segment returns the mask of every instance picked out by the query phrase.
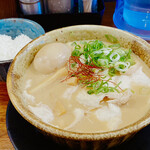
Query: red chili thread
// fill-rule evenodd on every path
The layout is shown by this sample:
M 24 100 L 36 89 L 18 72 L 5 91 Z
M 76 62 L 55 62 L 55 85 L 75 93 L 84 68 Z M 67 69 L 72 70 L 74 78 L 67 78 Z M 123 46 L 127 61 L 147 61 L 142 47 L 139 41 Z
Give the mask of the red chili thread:
M 81 58 L 77 56 L 70 56 L 69 60 L 68 61 L 68 76 L 63 80 L 61 81 L 63 82 L 74 76 L 75 77 L 77 77 L 78 81 L 80 81 L 81 84 L 85 86 L 87 86 L 91 84 L 91 82 L 95 82 L 103 80 L 101 78 L 102 75 L 93 72 L 93 69 L 102 69 L 102 67 L 100 67 L 96 66 L 91 60 L 92 64 L 91 65 L 85 64 L 80 61 Z M 106 81 L 115 84 L 113 85 L 118 85 L 114 82 L 109 80 L 104 80 L 102 81 Z M 77 64 L 76 65 L 75 67 L 70 66 L 73 64 Z M 118 86 L 121 91 L 123 91 L 119 86 Z
M 87 64 L 82 63 L 79 58 L 80 57 L 74 56 L 70 56 L 69 60 L 68 61 L 68 75 L 65 80 L 62 81 L 62 82 L 66 80 L 67 80 L 73 76 L 77 77 L 77 79 L 81 81 L 84 84 L 88 82 L 94 81 L 95 82 L 99 80 L 100 80 L 100 75 L 97 75 L 99 74 L 93 72 L 93 69 L 98 69 L 102 68 L 95 65 L 93 63 L 92 66 Z M 74 67 L 70 66 L 73 64 L 75 63 L 77 65 Z M 82 81 L 81 79 L 82 77 Z

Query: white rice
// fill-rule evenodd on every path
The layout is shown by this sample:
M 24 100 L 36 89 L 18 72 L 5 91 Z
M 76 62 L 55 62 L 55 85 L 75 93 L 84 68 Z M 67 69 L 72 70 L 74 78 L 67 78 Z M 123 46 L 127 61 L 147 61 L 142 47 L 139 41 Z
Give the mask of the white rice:
M 31 41 L 33 40 L 26 35 L 22 34 L 18 36 L 14 39 L 11 38 L 11 36 L 5 35 L 0 35 L 0 61 L 13 59 L 20 50 L 27 44 Z

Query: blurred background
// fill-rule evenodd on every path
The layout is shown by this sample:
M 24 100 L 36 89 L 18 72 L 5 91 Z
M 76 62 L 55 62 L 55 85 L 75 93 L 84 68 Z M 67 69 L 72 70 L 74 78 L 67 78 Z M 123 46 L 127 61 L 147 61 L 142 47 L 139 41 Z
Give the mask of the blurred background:
M 123 30 L 128 31 L 141 37 L 146 40 L 150 40 L 150 0 L 6 0 L 4 1 L 0 0 L 0 19 L 5 18 L 17 17 L 30 19 L 39 23 L 44 28 L 46 32 L 54 29 L 66 26 L 81 24 L 99 24 L 109 26 L 116 27 Z
M 17 13 L 18 9 L 18 4 L 19 0 L 4 0 L 6 1 L 1 0 L 0 3 L 0 19 L 4 18 L 17 17 L 18 17 L 18 11 Z M 116 0 L 105 0 L 103 1 L 108 3 L 105 3 L 107 9 L 107 5 L 109 5 L 113 4 L 112 8 L 115 9 L 115 6 L 113 2 Z
M 2 0 L 0 2 L 0 19 L 16 17 L 30 19 L 35 21 L 42 25 L 46 32 L 51 30 L 57 28 L 65 26 L 80 24 L 104 24 L 107 26 L 114 26 L 113 21 L 113 13 L 115 9 L 116 4 L 115 0 L 93 0 L 93 5 L 91 11 L 88 7 L 86 11 L 85 7 L 83 11 L 83 4 L 89 6 L 85 3 L 79 3 L 83 0 L 66 0 L 73 2 L 72 7 L 69 12 L 65 13 L 63 11 L 64 11 L 62 7 L 62 12 L 62 13 L 57 10 L 53 9 L 51 6 L 51 2 L 54 1 L 52 2 L 61 1 L 59 0 L 9 0 L 2 1 Z M 39 10 L 34 14 L 34 12 L 30 13 L 28 9 L 28 12 L 25 12 L 25 5 L 24 1 L 35 1 L 34 5 L 35 4 L 40 2 L 42 5 L 38 6 Z M 109 13 L 109 17 L 110 18 L 104 16 L 106 15 L 107 16 Z M 34 7 L 31 6 L 33 11 Z M 41 6 L 41 11 L 40 9 Z M 46 20 L 49 19 L 48 21 Z

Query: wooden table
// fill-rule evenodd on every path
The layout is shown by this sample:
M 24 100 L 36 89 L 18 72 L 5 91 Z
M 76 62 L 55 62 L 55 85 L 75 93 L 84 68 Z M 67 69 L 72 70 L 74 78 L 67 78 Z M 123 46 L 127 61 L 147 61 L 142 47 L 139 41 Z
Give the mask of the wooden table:
M 9 150 L 14 149 L 11 143 L 7 134 L 6 125 L 6 112 L 7 106 L 9 99 L 7 92 L 6 85 L 6 83 L 4 82 L 0 82 L 0 150 Z M 102 22 L 102 25 L 111 26 L 115 27 L 114 26 L 112 18 L 114 12 L 115 6 L 115 2 L 108 2 L 106 3 L 105 4 L 105 10 Z M 1 5 L 3 4 L 3 11 L 0 11 L 0 18 L 11 17 L 16 17 L 16 13 L 13 11 L 15 7 L 15 5 L 11 5 L 14 7 L 9 9 L 10 11 L 9 13 L 5 13 L 4 10 L 8 11 L 8 9 L 7 4 L 6 6 L 8 0 L 5 0 L 6 4 L 5 3 L 4 5 L 4 1 L 0 2 L 0 6 Z M 11 2 L 14 2 L 14 0 L 11 0 Z M 10 7 L 12 6 L 10 5 L 9 5 Z
M 7 92 L 6 85 L 6 83 L 4 82 L 0 82 L 0 150 L 12 150 L 13 148 L 12 144 L 11 143 L 7 134 L 6 125 L 6 110 L 9 99 Z
M 6 125 L 6 113 L 7 105 L 9 100 L 8 93 L 7 95 L 6 83 L 4 82 L 0 82 L 0 150 L 12 150 L 14 149 L 12 144 L 11 143 L 7 134 Z M 16 8 L 16 0 L 0 0 L 0 19 L 12 17 L 17 17 Z

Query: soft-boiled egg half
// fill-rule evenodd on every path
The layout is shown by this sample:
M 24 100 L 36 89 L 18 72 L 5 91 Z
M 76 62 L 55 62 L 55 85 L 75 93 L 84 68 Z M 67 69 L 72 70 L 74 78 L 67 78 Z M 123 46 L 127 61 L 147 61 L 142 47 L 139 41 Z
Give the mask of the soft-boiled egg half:
M 57 69 L 61 68 L 66 63 L 69 58 L 71 54 L 71 49 L 66 45 L 62 43 L 52 43 L 48 44 L 42 47 L 36 55 L 33 62 L 34 68 L 39 72 L 44 73 L 42 74 L 47 74 L 52 72 L 56 70 Z

